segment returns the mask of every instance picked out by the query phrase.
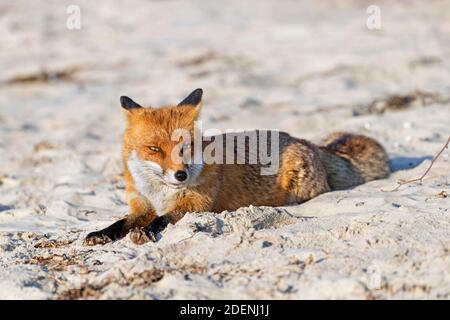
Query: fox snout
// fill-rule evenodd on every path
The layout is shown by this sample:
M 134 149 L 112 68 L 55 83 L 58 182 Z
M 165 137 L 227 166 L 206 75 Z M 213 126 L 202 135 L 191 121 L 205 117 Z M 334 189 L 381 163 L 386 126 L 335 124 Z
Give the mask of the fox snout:
M 183 184 L 187 182 L 189 178 L 189 174 L 188 170 L 184 169 L 181 169 L 177 170 L 168 170 L 165 175 L 164 175 L 167 182 L 171 184 L 178 185 L 179 185 Z
M 134 151 L 127 162 L 135 182 L 141 181 L 145 184 L 149 184 L 161 182 L 174 187 L 180 187 L 189 183 L 195 179 L 195 170 L 190 170 L 189 166 L 183 163 L 179 164 L 171 163 L 168 161 L 159 162 L 146 159 L 141 159 Z

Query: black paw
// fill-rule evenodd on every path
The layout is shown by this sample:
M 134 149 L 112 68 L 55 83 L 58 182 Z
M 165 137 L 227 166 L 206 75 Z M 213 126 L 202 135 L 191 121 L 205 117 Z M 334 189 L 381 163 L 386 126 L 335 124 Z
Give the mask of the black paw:
M 96 245 L 100 244 L 101 245 L 123 238 L 126 234 L 124 229 L 125 221 L 124 219 L 118 221 L 106 228 L 102 230 L 94 232 L 89 233 L 85 239 L 83 244 L 89 246 Z
M 151 241 L 156 243 L 156 238 L 154 233 L 145 229 L 146 228 L 135 228 L 131 230 L 129 234 L 130 240 L 134 243 L 139 245 L 144 244 Z
M 169 221 L 167 217 L 163 216 L 160 216 L 156 218 L 145 228 L 146 232 L 150 232 L 156 235 L 156 234 L 161 232 L 166 228 L 169 223 Z
M 112 239 L 105 233 L 101 231 L 95 231 L 97 232 L 92 232 L 88 234 L 83 243 L 85 245 L 90 246 L 99 245 L 103 245 L 107 243 L 112 242 Z

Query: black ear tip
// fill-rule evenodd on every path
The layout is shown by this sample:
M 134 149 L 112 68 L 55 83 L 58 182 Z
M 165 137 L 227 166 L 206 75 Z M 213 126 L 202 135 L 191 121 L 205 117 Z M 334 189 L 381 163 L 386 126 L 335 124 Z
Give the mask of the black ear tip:
M 203 90 L 202 88 L 199 88 L 195 89 L 192 93 L 192 94 L 195 98 L 196 99 L 199 101 L 201 100 L 203 94 Z
M 120 99 L 121 106 L 126 109 L 140 108 L 141 106 L 135 102 L 130 98 L 126 96 L 121 96 Z
M 194 106 L 199 104 L 202 98 L 203 93 L 203 89 L 199 88 L 197 88 L 188 95 L 190 96 L 187 97 L 181 102 L 177 105 L 194 105 Z
M 125 105 L 127 101 L 131 99 L 130 98 L 126 96 L 121 96 L 120 98 L 120 102 L 123 107 L 124 103 Z

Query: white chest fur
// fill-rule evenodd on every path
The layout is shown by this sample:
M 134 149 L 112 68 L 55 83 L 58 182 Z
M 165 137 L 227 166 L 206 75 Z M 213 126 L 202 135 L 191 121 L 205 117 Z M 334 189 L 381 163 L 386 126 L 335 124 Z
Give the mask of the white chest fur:
M 149 161 L 143 161 L 139 160 L 135 152 L 132 152 L 127 163 L 135 184 L 135 186 L 141 195 L 145 196 L 153 206 L 158 216 L 161 216 L 167 213 L 173 205 L 177 196 L 183 190 L 175 188 L 169 186 L 162 181 L 162 177 L 163 173 L 161 168 L 153 162 Z

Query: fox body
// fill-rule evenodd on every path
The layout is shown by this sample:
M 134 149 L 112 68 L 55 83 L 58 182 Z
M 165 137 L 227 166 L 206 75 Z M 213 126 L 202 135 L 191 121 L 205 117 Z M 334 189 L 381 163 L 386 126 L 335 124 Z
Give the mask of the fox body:
M 195 149 L 198 145 L 182 138 L 174 139 L 174 131 L 181 129 L 195 137 L 196 132 L 194 123 L 200 112 L 202 90 L 198 88 L 178 105 L 159 108 L 144 108 L 129 98 L 120 97 L 127 121 L 122 152 L 127 198 L 130 210 L 129 214 L 109 227 L 89 234 L 84 243 L 91 245 L 104 243 L 122 238 L 130 231 L 131 239 L 137 243 L 145 243 L 170 223 L 174 224 L 188 212 L 221 212 L 251 205 L 262 206 L 280 206 L 301 203 L 327 191 L 345 189 L 371 180 L 383 178 L 389 175 L 388 157 L 382 146 L 374 140 L 365 136 L 346 133 L 333 133 L 318 146 L 283 132 L 277 132 L 277 145 L 270 151 L 277 154 L 278 167 L 274 174 L 261 174 L 263 166 L 260 157 L 256 156 L 257 162 L 249 163 L 254 145 L 274 147 L 273 143 L 267 137 L 274 134 L 269 131 L 255 131 L 256 141 L 239 146 L 227 143 L 230 134 L 213 136 L 200 143 L 200 151 L 205 152 L 214 141 L 223 145 L 222 154 L 213 151 L 215 157 L 224 160 L 230 156 L 235 159 L 243 155 L 244 161 L 230 164 L 225 161 L 208 162 L 192 160 Z M 246 136 L 249 132 L 235 133 L 237 140 L 241 134 Z M 188 158 L 192 161 L 179 161 Z

